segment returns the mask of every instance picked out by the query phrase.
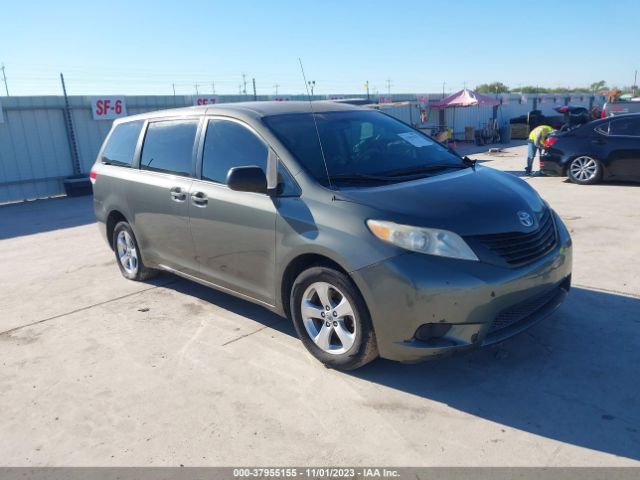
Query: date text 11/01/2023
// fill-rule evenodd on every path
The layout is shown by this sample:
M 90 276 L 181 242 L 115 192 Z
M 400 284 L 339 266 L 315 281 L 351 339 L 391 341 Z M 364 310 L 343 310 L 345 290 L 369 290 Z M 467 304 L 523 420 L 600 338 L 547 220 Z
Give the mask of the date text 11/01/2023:
M 241 468 L 233 469 L 233 474 L 234 478 L 294 478 L 298 477 L 307 478 L 352 478 L 356 477 L 367 478 L 392 478 L 399 477 L 400 473 L 396 469 L 378 468 L 336 468 L 324 467 L 314 468 L 308 467 L 306 468 Z

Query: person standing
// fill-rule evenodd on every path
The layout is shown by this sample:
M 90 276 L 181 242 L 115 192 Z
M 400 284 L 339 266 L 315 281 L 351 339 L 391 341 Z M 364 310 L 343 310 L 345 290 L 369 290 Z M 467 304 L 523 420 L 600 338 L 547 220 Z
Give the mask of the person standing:
M 547 125 L 540 125 L 532 130 L 529 135 L 528 142 L 528 146 L 527 165 L 525 169 L 525 175 L 531 175 L 533 163 L 536 154 L 544 145 L 545 140 L 554 129 Z

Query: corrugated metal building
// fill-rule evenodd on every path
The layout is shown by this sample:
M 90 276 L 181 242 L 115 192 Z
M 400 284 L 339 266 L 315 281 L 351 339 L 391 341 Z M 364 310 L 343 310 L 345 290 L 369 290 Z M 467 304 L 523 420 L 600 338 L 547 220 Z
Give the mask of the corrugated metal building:
M 74 174 L 74 162 L 72 148 L 65 119 L 65 97 L 36 96 L 32 97 L 0 97 L 0 103 L 3 114 L 0 118 L 0 203 L 53 196 L 63 194 L 63 179 Z M 474 107 L 450 109 L 442 111 L 426 107 L 427 121 L 422 123 L 420 117 L 421 106 L 417 103 L 418 95 L 392 95 L 393 102 L 407 102 L 403 104 L 379 105 L 380 110 L 416 127 L 435 127 L 443 124 L 450 128 L 454 128 L 456 137 L 464 138 L 465 126 L 480 128 L 494 116 L 494 107 Z M 69 100 L 70 113 L 78 155 L 79 171 L 86 174 L 95 160 L 99 149 L 111 126 L 111 120 L 93 120 L 91 108 L 91 97 L 73 95 Z M 504 102 L 496 109 L 499 125 L 506 124 L 510 118 L 524 114 L 533 109 L 534 103 L 547 115 L 556 114 L 553 107 L 569 103 L 588 107 L 594 102 L 602 104 L 605 97 L 585 94 L 561 95 L 511 95 L 497 95 Z M 193 96 L 127 96 L 126 101 L 127 114 L 132 114 L 161 109 L 193 105 Z M 219 102 L 230 102 L 245 101 L 251 97 L 237 95 L 233 96 L 216 96 Z M 441 94 L 420 95 L 432 102 L 441 99 Z M 306 96 L 285 96 L 292 100 L 307 100 Z M 364 96 L 344 94 L 343 98 L 355 98 Z M 257 100 L 270 100 L 269 96 L 259 96 Z M 315 99 L 325 99 L 316 95 Z

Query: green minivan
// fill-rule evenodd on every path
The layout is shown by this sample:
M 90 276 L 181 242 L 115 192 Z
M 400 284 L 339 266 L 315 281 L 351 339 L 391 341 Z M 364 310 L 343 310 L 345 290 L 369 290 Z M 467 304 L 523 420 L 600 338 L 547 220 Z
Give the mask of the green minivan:
M 571 282 L 572 254 L 570 235 L 560 218 L 527 183 L 512 175 L 478 165 L 402 122 L 373 109 L 331 102 L 253 102 L 173 109 L 132 116 L 115 121 L 91 171 L 96 215 L 102 232 L 113 251 L 123 276 L 141 282 L 164 270 L 261 305 L 291 319 L 304 346 L 325 365 L 340 369 L 355 369 L 378 357 L 409 362 L 500 342 L 524 330 L 554 311 L 567 295 Z

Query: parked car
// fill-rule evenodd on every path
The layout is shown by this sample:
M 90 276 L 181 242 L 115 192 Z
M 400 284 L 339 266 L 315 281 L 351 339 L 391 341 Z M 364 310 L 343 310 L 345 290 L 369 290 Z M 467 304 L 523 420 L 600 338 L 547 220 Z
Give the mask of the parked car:
M 640 180 L 640 114 L 626 114 L 594 121 L 567 132 L 557 132 L 546 140 L 545 147 L 540 157 L 542 174 L 568 176 L 573 182 L 584 185 L 593 184 L 609 179 L 636 181 Z
M 612 116 L 623 115 L 629 113 L 640 113 L 640 99 L 638 100 L 630 101 L 606 102 L 602 108 L 601 113 L 601 118 L 604 118 Z
M 318 359 L 330 367 L 352 370 L 378 357 L 414 363 L 432 356 L 498 343 L 526 329 L 559 306 L 570 288 L 572 253 L 570 236 L 561 219 L 528 184 L 517 177 L 470 162 L 413 128 L 379 111 L 333 102 L 314 102 L 313 114 L 306 102 L 256 102 L 185 108 L 138 115 L 115 121 L 92 169 L 95 210 L 100 229 L 114 253 L 123 277 L 141 282 L 161 269 L 248 300 L 291 318 L 304 346 Z
M 514 117 L 509 120 L 509 124 L 524 124 L 528 125 L 530 130 L 532 130 L 538 126 L 543 125 L 548 125 L 555 129 L 561 129 L 565 121 L 565 116 L 545 116 L 541 110 L 532 110 L 525 115 L 521 115 L 517 117 Z
M 548 125 L 557 130 L 565 131 L 575 128 L 580 125 L 587 123 L 592 119 L 588 109 L 582 106 L 562 105 L 553 109 L 560 114 L 551 116 L 545 115 L 539 110 L 531 110 L 528 114 L 510 118 L 510 124 L 527 124 L 531 130 L 541 125 Z
M 590 112 L 587 108 L 580 106 L 562 105 L 553 109 L 557 112 L 563 114 L 562 119 L 562 125 L 559 130 L 566 131 L 574 129 L 593 120 Z

